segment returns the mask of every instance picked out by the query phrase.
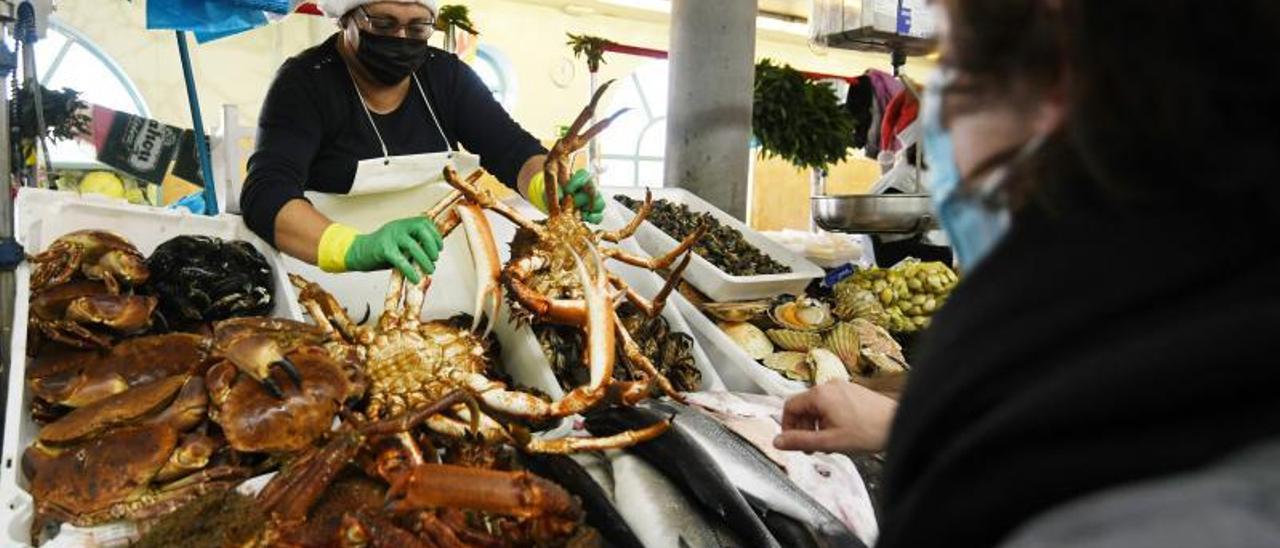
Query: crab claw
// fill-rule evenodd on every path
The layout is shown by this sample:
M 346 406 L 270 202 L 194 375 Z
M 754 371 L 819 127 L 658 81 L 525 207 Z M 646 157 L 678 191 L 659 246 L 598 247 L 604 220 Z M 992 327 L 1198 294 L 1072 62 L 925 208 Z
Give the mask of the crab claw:
M 502 299 L 502 290 L 499 280 L 501 264 L 490 224 L 481 209 L 472 205 L 461 205 L 456 209 L 472 252 L 477 279 L 477 292 L 471 332 L 478 332 L 483 315 L 485 318 L 484 337 L 488 336 L 494 325 Z
M 289 378 L 293 380 L 296 386 L 301 386 L 303 381 L 302 376 L 294 363 L 287 358 L 282 358 L 274 362 L 271 365 L 280 367 L 287 374 Z
M 261 386 L 269 393 L 277 399 L 284 399 L 285 395 L 278 384 L 273 378 L 267 377 L 260 380 Z

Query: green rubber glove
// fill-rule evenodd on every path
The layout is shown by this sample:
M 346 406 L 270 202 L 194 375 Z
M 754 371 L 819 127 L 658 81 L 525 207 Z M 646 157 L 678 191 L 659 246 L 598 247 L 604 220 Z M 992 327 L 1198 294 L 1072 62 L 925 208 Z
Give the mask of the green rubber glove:
M 435 264 L 443 247 L 443 240 L 436 226 L 430 219 L 423 217 L 414 217 L 389 222 L 373 233 L 356 236 L 345 254 L 345 265 L 348 270 L 361 271 L 374 271 L 395 267 L 410 281 L 416 284 L 421 281 L 419 269 L 429 275 L 434 273 Z
M 557 193 L 557 199 L 562 198 L 565 191 L 574 196 L 575 205 L 582 217 L 587 223 L 598 224 L 603 220 L 605 205 L 604 196 L 596 191 L 593 200 L 591 190 L 594 186 L 591 175 L 588 171 L 580 169 L 573 174 L 567 184 L 559 189 Z M 548 209 L 543 199 L 545 192 L 545 182 L 543 174 L 539 172 L 534 177 L 529 186 L 528 192 L 530 202 L 541 211 L 545 213 Z
M 603 214 L 605 207 L 605 201 L 603 195 L 598 190 L 594 192 L 588 191 L 595 187 L 591 175 L 588 171 L 580 169 L 573 174 L 565 190 L 574 197 L 575 205 L 580 212 L 583 219 L 592 224 L 599 224 L 603 219 Z

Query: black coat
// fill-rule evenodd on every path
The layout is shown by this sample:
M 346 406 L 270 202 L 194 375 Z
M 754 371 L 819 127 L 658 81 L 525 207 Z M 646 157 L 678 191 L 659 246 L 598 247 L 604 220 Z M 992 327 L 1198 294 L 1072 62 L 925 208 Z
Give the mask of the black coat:
M 993 546 L 1031 517 L 1070 500 L 1109 487 L 1195 468 L 1258 440 L 1280 435 L 1280 260 L 1274 234 L 1258 233 L 1256 214 L 1189 200 L 1139 208 L 1104 207 L 1097 197 L 1079 189 L 1052 212 L 1034 203 L 1018 216 L 1007 238 L 963 280 L 923 341 L 889 443 L 881 547 Z

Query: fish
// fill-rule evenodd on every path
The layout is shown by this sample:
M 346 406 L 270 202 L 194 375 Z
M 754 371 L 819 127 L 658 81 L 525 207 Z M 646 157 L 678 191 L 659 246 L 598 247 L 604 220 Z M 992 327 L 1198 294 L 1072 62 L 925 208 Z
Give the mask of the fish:
M 874 482 L 863 479 L 869 471 L 865 462 L 856 464 L 844 455 L 776 450 L 771 441 L 780 433 L 784 400 L 775 396 L 722 392 L 698 392 L 685 395 L 689 402 L 705 411 L 743 438 L 785 469 L 791 481 L 835 516 L 869 546 L 874 546 L 879 532 L 874 496 L 876 492 Z
M 540 476 L 551 480 L 579 498 L 586 513 L 586 523 L 597 530 L 611 546 L 622 548 L 645 548 L 614 505 L 610 497 L 583 467 L 572 458 L 562 455 L 541 455 L 529 454 L 524 457 L 525 462 L 532 472 Z
M 586 452 L 568 455 L 573 459 L 591 476 L 605 493 L 611 501 L 616 501 L 614 493 L 614 483 L 611 460 L 602 452 Z
M 611 459 L 619 512 L 630 525 L 647 548 L 733 548 L 744 547 L 724 525 L 711 520 L 683 495 L 680 489 L 642 458 L 624 451 L 618 451 Z
M 781 547 L 741 494 L 729 481 L 724 473 L 700 445 L 678 429 L 671 429 L 652 440 L 632 446 L 629 450 L 652 464 L 701 505 L 710 515 L 724 522 L 746 545 L 756 547 Z M 609 436 L 645 427 L 667 419 L 668 415 L 647 409 L 627 407 L 611 407 L 588 414 L 585 421 L 586 428 L 596 436 Z
M 650 400 L 641 405 L 659 413 L 674 416 L 673 429 L 688 436 L 706 451 L 735 486 L 752 500 L 764 505 L 767 510 L 784 515 L 812 529 L 815 543 L 820 546 L 866 546 L 863 542 L 834 515 L 791 481 L 781 468 L 744 439 L 699 410 L 676 402 Z

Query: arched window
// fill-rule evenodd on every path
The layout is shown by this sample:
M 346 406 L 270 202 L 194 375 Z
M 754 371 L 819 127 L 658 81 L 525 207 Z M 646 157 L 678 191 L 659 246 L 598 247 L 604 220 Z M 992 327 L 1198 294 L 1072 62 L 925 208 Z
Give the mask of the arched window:
M 509 62 L 504 54 L 496 48 L 486 44 L 482 44 L 477 49 L 476 59 L 471 64 L 473 69 L 493 94 L 496 100 L 506 108 L 509 112 L 514 108 L 516 96 L 516 84 L 514 75 Z
M 36 44 L 36 64 L 38 76 L 45 87 L 51 89 L 71 88 L 80 92 L 84 101 L 127 113 L 150 116 L 150 112 L 139 91 L 119 65 L 82 34 L 70 27 L 52 20 L 47 36 Z M 50 143 L 51 160 L 56 167 L 77 168 L 96 166 L 96 153 L 91 145 L 75 141 Z
M 621 117 L 598 139 L 604 168 L 600 176 L 602 184 L 613 186 L 642 186 L 663 187 L 668 91 L 668 63 L 664 60 L 653 60 L 642 65 L 620 83 L 609 107 L 600 112 L 615 112 L 624 107 L 632 110 Z

